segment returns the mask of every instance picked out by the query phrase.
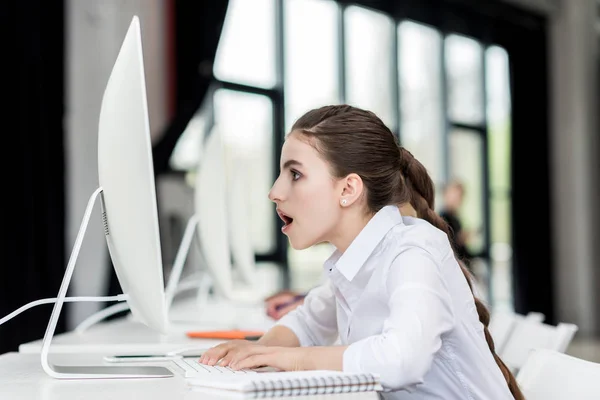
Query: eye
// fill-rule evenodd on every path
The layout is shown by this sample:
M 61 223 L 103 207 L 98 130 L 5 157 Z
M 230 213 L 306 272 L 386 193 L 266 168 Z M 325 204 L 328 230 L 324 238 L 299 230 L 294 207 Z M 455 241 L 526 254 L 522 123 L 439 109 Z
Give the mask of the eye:
M 302 175 L 298 172 L 294 170 L 291 170 L 292 178 L 293 181 L 297 181 Z

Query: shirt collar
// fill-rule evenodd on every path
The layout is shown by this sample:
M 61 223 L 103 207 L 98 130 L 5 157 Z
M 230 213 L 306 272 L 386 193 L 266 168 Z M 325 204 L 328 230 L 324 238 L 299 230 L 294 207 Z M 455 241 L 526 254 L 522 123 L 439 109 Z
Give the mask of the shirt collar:
M 326 262 L 325 267 L 330 270 L 334 264 L 336 268 L 349 282 L 353 279 L 361 268 L 390 229 L 397 225 L 402 223 L 402 217 L 397 206 L 390 205 L 384 207 L 376 213 L 353 241 L 348 248 L 343 254 L 336 250 Z

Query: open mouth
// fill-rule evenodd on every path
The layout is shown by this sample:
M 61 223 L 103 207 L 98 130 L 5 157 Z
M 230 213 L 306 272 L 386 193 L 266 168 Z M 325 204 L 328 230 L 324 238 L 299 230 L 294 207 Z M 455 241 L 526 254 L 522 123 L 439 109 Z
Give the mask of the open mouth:
M 286 230 L 293 222 L 294 219 L 288 215 L 284 213 L 280 210 L 277 210 L 277 213 L 284 223 L 282 230 Z

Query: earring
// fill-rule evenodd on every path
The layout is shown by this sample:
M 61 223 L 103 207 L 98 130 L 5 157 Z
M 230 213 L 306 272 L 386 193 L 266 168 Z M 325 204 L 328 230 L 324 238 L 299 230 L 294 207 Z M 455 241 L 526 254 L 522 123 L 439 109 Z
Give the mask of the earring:
M 346 199 L 342 199 L 341 202 L 342 206 L 345 206 L 347 204 L 347 200 Z

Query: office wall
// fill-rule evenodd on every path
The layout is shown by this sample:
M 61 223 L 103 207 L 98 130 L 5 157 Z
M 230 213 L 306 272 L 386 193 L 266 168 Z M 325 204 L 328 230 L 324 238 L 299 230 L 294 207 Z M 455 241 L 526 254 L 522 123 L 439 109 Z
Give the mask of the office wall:
M 133 14 L 140 16 L 151 129 L 154 142 L 158 138 L 167 120 L 167 62 L 165 42 L 165 0 L 66 0 L 66 115 L 65 119 L 66 135 L 65 141 L 66 187 L 66 232 L 67 254 L 71 251 L 89 197 L 98 186 L 97 155 L 97 127 L 102 95 L 113 64 Z M 100 220 L 99 205 L 96 206 L 86 234 L 72 282 L 71 295 L 99 295 L 104 293 L 108 284 L 108 253 Z M 100 304 L 90 303 L 70 304 L 67 328 L 72 328 L 86 316 L 99 309 Z
M 557 319 L 578 324 L 582 334 L 600 333 L 600 275 L 597 271 L 600 264 L 600 229 L 597 209 L 599 196 L 598 131 L 597 114 L 599 110 L 598 93 L 598 57 L 599 37 L 595 28 L 598 18 L 597 0 L 561 0 L 558 10 L 550 15 L 551 86 L 551 166 L 553 198 L 555 277 L 555 289 Z

